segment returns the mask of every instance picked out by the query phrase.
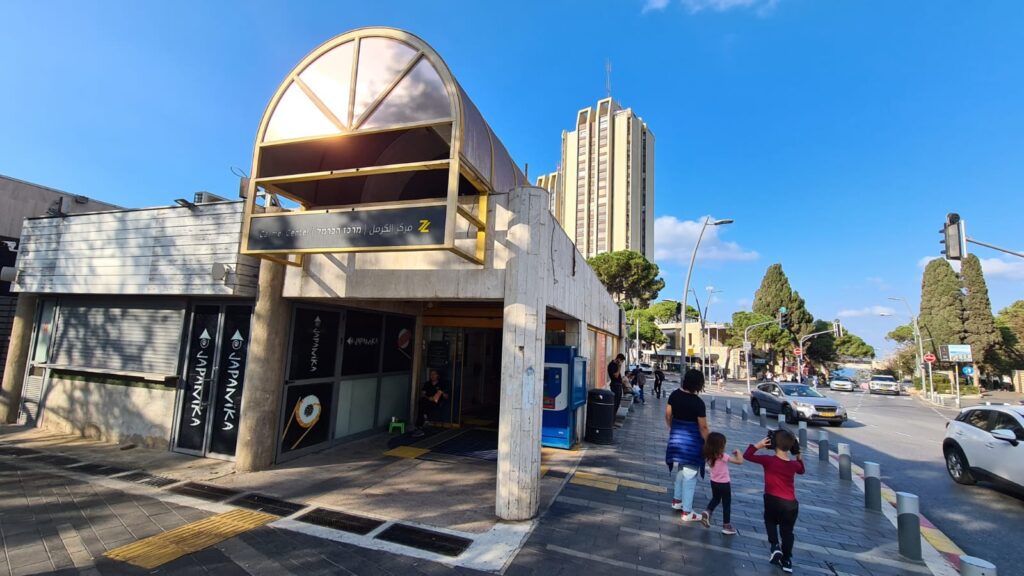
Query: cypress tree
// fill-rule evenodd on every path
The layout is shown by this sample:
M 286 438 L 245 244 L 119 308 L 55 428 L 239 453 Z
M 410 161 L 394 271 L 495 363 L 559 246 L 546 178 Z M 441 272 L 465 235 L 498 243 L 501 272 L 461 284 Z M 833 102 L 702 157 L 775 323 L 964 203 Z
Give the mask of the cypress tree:
M 961 277 L 966 293 L 964 297 L 964 321 L 965 343 L 971 345 L 975 363 L 984 367 L 986 372 L 994 366 L 994 352 L 1003 339 L 995 324 L 987 288 L 980 262 L 976 255 L 970 254 L 961 261 Z M 980 373 L 977 369 L 974 374 L 974 384 L 978 386 Z
M 814 319 L 807 309 L 804 301 L 797 292 L 793 291 L 781 265 L 777 263 L 769 266 L 756 293 L 752 307 L 752 312 L 773 318 L 778 318 L 779 307 L 786 307 L 789 314 L 790 322 L 788 330 L 789 338 L 779 338 L 788 343 L 784 344 L 778 341 L 772 346 L 775 352 L 781 352 L 784 368 L 787 355 L 791 355 L 789 343 L 796 339 L 793 335 L 804 335 L 813 331 Z
M 952 268 L 945 259 L 938 258 L 928 262 L 923 275 L 919 319 L 919 324 L 925 350 L 930 350 L 938 357 L 939 345 L 964 343 L 964 327 L 963 322 L 964 310 L 963 297 L 959 280 Z

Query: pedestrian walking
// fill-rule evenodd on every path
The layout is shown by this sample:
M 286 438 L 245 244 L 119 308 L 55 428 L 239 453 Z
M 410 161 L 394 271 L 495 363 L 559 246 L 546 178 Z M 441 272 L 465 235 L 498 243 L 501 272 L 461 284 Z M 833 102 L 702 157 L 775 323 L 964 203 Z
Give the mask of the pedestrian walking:
M 662 385 L 665 379 L 665 375 L 663 371 L 659 368 L 654 369 L 654 390 L 656 398 L 660 399 L 662 395 Z
M 794 527 L 798 516 L 799 508 L 795 493 L 794 478 L 796 474 L 804 474 L 805 470 L 798 444 L 792 434 L 784 429 L 779 429 L 754 445 L 749 445 L 743 455 L 745 460 L 764 466 L 765 490 L 764 497 L 764 520 L 768 538 L 771 548 L 769 562 L 779 566 L 787 573 L 792 573 L 792 553 L 794 542 Z M 767 448 L 775 451 L 773 455 L 757 454 L 757 451 Z
M 741 465 L 744 460 L 739 450 L 734 450 L 731 456 L 726 453 L 727 439 L 723 434 L 716 432 L 711 432 L 705 441 L 703 453 L 704 459 L 710 470 L 710 480 L 712 497 L 706 509 L 701 516 L 701 521 L 705 528 L 710 528 L 711 519 L 717 506 L 721 503 L 723 514 L 723 523 L 722 534 L 734 536 L 737 532 L 731 524 L 731 485 L 728 464 Z
M 699 521 L 701 516 L 693 512 L 692 504 L 698 473 L 703 479 L 705 472 L 705 465 L 703 455 L 704 442 L 710 432 L 707 424 L 706 407 L 699 394 L 704 388 L 704 377 L 700 370 L 690 369 L 683 376 L 681 387 L 673 392 L 669 397 L 665 415 L 666 423 L 669 429 L 669 437 L 666 452 L 666 460 L 670 473 L 676 468 L 672 508 L 681 510 L 683 522 Z
M 617 414 L 622 398 L 624 385 L 622 371 L 622 364 L 626 359 L 624 355 L 620 353 L 608 364 L 607 371 L 609 382 L 609 387 L 614 394 L 615 404 L 615 410 Z
M 645 386 L 646 376 L 638 365 L 634 370 L 632 376 L 634 401 L 638 399 L 641 404 L 645 404 L 644 388 Z

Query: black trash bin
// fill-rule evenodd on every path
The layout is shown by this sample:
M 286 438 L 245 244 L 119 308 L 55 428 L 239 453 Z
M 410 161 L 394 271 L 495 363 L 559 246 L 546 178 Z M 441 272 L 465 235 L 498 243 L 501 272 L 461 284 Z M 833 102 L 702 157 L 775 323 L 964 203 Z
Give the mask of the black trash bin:
M 588 394 L 585 440 L 596 444 L 613 444 L 613 427 L 615 419 L 615 395 L 608 389 L 591 389 Z

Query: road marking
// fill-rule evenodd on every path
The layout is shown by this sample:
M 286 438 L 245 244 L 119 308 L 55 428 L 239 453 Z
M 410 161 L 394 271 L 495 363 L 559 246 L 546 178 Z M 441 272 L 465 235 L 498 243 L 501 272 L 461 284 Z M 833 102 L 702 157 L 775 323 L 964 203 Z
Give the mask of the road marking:
M 611 476 L 604 476 L 581 471 L 577 471 L 569 482 L 576 484 L 600 488 L 611 491 L 617 491 L 618 486 L 633 488 L 663 494 L 667 492 L 667 488 L 660 486 L 626 479 L 622 479 Z
M 114 549 L 105 554 L 107 558 L 124 562 L 146 569 L 153 569 L 181 557 L 204 549 L 245 532 L 255 529 L 278 519 L 277 516 L 249 510 L 234 510 L 229 512 L 212 516 Z

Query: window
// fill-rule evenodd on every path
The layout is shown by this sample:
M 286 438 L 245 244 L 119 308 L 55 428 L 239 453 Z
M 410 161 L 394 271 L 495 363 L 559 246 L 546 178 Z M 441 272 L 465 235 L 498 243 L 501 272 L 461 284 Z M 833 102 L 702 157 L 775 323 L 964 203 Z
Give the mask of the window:
M 993 415 L 994 417 L 992 421 L 992 430 L 998 430 L 1003 429 L 1013 431 L 1017 439 L 1024 441 L 1024 427 L 1012 415 L 1001 412 L 995 412 Z
M 985 431 L 991 431 L 990 422 L 990 415 L 991 411 L 987 410 L 973 410 L 967 414 L 964 421 L 970 425 Z

